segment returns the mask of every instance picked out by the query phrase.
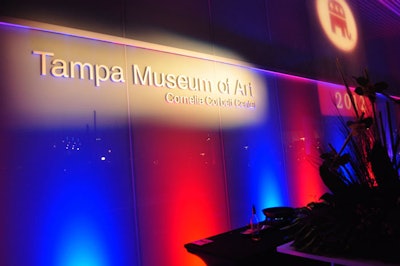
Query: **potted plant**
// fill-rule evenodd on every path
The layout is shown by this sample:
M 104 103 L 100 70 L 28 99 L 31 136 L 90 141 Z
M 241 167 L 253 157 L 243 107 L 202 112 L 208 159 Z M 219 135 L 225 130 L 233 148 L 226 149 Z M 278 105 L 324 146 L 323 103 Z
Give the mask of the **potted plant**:
M 353 107 L 355 116 L 354 121 L 345 121 L 341 117 L 341 124 L 345 130 L 346 136 L 342 146 L 338 151 L 330 144 L 330 150 L 321 154 L 322 163 L 319 167 L 320 177 L 330 192 L 322 195 L 319 201 L 310 203 L 297 210 L 297 215 L 290 227 L 293 241 L 291 245 L 295 250 L 326 256 L 335 256 L 378 260 L 393 263 L 400 263 L 400 189 L 398 153 L 400 139 L 396 128 L 392 125 L 390 111 L 387 107 L 387 114 L 384 118 L 376 105 L 377 95 L 381 94 L 385 97 L 387 106 L 391 102 L 397 105 L 399 100 L 386 94 L 387 84 L 383 82 L 373 83 L 367 71 L 358 77 L 353 77 L 356 84 L 355 93 L 365 97 L 370 104 L 372 109 L 369 114 L 364 113 L 357 109 L 352 93 L 339 68 Z

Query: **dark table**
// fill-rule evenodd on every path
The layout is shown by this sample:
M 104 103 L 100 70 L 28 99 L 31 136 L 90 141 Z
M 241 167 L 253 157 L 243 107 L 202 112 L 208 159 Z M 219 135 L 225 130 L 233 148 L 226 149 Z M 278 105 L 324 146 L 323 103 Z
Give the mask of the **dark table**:
M 210 266 L 248 266 L 271 265 L 327 265 L 325 264 L 317 264 L 311 261 L 279 253 L 276 251 L 276 247 L 293 240 L 288 237 L 286 232 L 278 228 L 268 227 L 261 231 L 261 240 L 257 241 L 252 240 L 250 235 L 242 234 L 248 227 L 242 227 L 237 229 L 195 241 L 184 245 L 187 251 L 198 256 Z M 210 242 L 202 245 L 196 243 Z

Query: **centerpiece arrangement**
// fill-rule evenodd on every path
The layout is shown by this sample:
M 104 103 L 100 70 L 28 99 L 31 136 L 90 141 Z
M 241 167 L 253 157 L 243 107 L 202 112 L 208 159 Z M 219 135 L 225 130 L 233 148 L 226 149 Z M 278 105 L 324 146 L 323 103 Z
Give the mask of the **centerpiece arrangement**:
M 319 201 L 310 203 L 303 207 L 298 209 L 298 214 L 290 226 L 293 233 L 292 247 L 299 251 L 320 255 L 367 259 L 400 264 L 400 189 L 398 152 L 400 139 L 397 127 L 393 127 L 389 103 L 393 104 L 397 108 L 399 103 L 397 99 L 386 94 L 388 84 L 384 82 L 373 83 L 367 71 L 358 77 L 353 77 L 356 84 L 355 93 L 364 97 L 370 103 L 371 109 L 367 112 L 359 110 L 355 103 L 353 94 L 339 68 L 354 110 L 354 121 L 345 121 L 339 116 L 345 135 L 343 146 L 338 150 L 329 144 L 330 150 L 321 154 L 322 163 L 319 167 L 320 177 L 330 192 L 321 196 Z M 383 95 L 386 102 L 386 116 L 377 108 L 377 94 Z

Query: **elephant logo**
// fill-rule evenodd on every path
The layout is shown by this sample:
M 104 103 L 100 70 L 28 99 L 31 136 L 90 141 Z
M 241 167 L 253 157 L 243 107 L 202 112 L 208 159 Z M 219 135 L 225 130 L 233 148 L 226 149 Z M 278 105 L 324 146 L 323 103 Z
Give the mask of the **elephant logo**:
M 334 0 L 329 0 L 328 3 L 330 21 L 331 25 L 331 29 L 334 34 L 338 28 L 341 31 L 342 37 L 346 38 L 351 39 L 351 35 L 347 27 L 346 17 L 345 12 L 343 7 L 338 1 Z
M 315 0 L 319 21 L 325 34 L 328 38 L 332 44 L 333 44 L 338 48 L 344 51 L 349 52 L 353 50 L 357 43 L 358 36 L 356 22 L 349 6 L 345 0 Z

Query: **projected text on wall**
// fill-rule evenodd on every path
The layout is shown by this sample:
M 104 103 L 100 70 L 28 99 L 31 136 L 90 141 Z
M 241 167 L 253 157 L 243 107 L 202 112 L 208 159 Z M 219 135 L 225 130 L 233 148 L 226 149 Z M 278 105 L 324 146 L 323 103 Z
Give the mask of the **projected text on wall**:
M 345 87 L 340 85 L 324 83 L 320 82 L 318 85 L 318 92 L 320 107 L 321 115 L 332 116 L 354 117 L 355 115 L 354 106 L 359 111 L 368 114 L 372 108 L 369 102 L 365 101 L 365 97 L 355 93 L 353 88 L 349 88 L 352 96 L 347 92 Z

